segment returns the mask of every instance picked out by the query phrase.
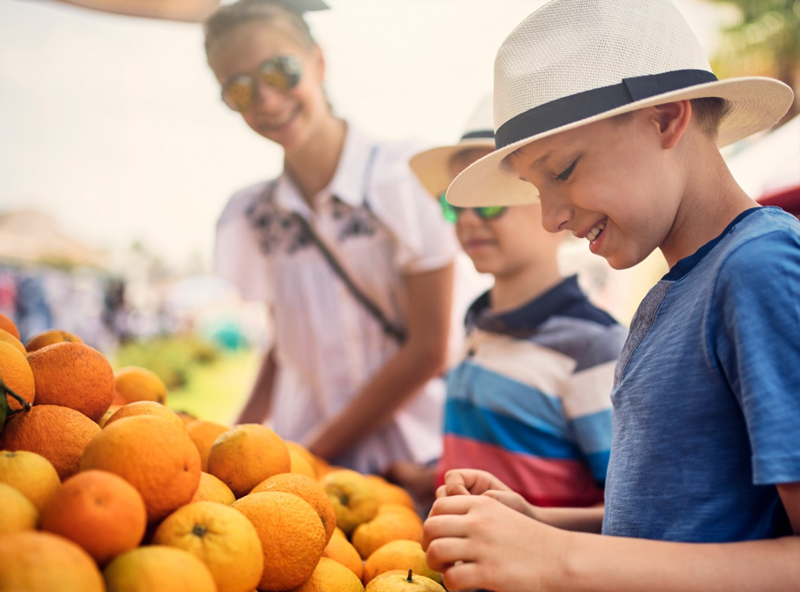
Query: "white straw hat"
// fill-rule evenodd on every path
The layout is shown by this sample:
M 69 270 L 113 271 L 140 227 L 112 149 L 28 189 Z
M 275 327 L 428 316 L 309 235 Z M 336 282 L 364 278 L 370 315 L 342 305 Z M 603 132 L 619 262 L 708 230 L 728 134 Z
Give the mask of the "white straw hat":
M 491 150 L 495 149 L 494 135 L 492 95 L 488 94 L 481 101 L 469 120 L 458 144 L 438 147 L 421 152 L 412 157 L 409 162 L 411 168 L 429 192 L 435 196 L 446 190 L 452 179 L 449 169 L 449 162 L 453 155 L 465 150 L 480 148 L 487 148 Z
M 458 206 L 512 205 L 534 201 L 539 195 L 535 187 L 519 179 L 504 157 L 533 141 L 623 113 L 673 101 L 709 97 L 725 98 L 730 108 L 720 125 L 717 143 L 721 147 L 774 125 L 790 107 L 794 95 L 788 86 L 771 78 L 749 77 L 718 81 L 696 37 L 670 0 L 553 0 L 526 18 L 504 41 L 495 59 L 494 114 L 496 151 L 471 165 L 454 180 L 447 192 L 448 201 Z

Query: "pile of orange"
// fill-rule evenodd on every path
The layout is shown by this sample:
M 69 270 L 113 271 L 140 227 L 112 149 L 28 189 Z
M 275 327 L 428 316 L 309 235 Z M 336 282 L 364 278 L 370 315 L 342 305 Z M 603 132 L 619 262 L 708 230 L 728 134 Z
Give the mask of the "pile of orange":
M 285 441 L 264 425 L 245 424 L 232 427 L 179 415 L 164 406 L 168 394 L 163 382 L 146 368 L 126 367 L 114 372 L 106 358 L 75 335 L 55 329 L 33 337 L 23 345 L 12 322 L 0 314 L 0 380 L 11 414 L 0 426 L 0 552 L 0 590 L 118 591 L 185 590 L 204 592 L 364 592 L 364 585 L 379 592 L 405 589 L 398 578 L 375 578 L 393 570 L 413 570 L 413 587 L 441 577 L 428 568 L 419 542 L 422 523 L 407 492 L 381 479 L 328 465 L 297 443 Z

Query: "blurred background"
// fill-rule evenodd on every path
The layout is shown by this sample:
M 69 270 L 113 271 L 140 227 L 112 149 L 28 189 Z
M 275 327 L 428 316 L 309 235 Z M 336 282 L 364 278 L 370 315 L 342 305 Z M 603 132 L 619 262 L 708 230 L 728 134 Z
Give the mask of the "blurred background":
M 220 101 L 218 86 L 205 62 L 201 21 L 220 3 L 215 0 L 0 0 L 0 311 L 15 320 L 24 339 L 53 326 L 76 333 L 119 366 L 136 364 L 155 370 L 171 387 L 170 406 L 209 419 L 231 420 L 253 378 L 269 334 L 262 305 L 241 302 L 233 289 L 211 273 L 214 224 L 230 193 L 281 171 L 280 151 L 256 135 Z M 532 0 L 329 0 L 332 10 L 307 15 L 327 57 L 327 90 L 336 112 L 373 135 L 385 138 L 412 138 L 429 145 L 454 142 L 479 98 L 491 90 L 494 53 L 514 26 L 544 2 Z M 800 0 L 674 0 L 710 56 L 717 76 L 767 75 L 779 78 L 800 92 Z M 725 149 L 726 158 L 739 183 L 756 199 L 800 212 L 800 124 L 798 102 L 777 128 Z M 565 272 L 581 271 L 581 282 L 595 300 L 627 324 L 644 294 L 667 270 L 657 254 L 630 271 L 612 271 L 580 241 L 564 249 Z M 466 258 L 460 262 L 473 295 L 487 286 Z

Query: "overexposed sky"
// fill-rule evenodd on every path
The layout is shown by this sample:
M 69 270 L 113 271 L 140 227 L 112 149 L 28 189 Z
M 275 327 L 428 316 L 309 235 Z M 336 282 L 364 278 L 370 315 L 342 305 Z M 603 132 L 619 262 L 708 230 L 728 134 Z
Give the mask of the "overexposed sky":
M 221 104 L 218 87 L 204 60 L 201 26 L 103 14 L 45 0 L 0 0 L 0 212 L 31 207 L 53 214 L 67 234 L 99 247 L 122 248 L 139 239 L 170 263 L 181 266 L 195 255 L 210 263 L 215 219 L 232 192 L 280 171 L 280 150 L 248 129 L 240 117 Z M 491 89 L 493 57 L 503 40 L 522 19 L 545 2 L 538 0 L 329 0 L 332 10 L 309 15 L 309 22 L 327 56 L 328 91 L 336 111 L 375 137 L 412 138 L 433 144 L 454 142 L 479 98 Z M 718 5 L 701 0 L 675 1 L 709 53 L 713 48 L 721 15 Z

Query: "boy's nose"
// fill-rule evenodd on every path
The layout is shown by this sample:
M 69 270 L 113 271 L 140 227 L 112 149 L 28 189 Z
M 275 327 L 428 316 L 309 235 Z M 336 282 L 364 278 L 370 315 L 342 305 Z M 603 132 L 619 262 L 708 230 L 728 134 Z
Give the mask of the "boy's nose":
M 552 233 L 556 233 L 569 228 L 569 224 L 572 218 L 572 209 L 563 203 L 540 195 L 541 206 L 542 210 L 542 225 L 545 230 Z
M 458 220 L 457 224 L 464 228 L 473 227 L 477 225 L 480 225 L 483 221 L 476 213 L 472 208 L 466 208 L 459 213 Z

